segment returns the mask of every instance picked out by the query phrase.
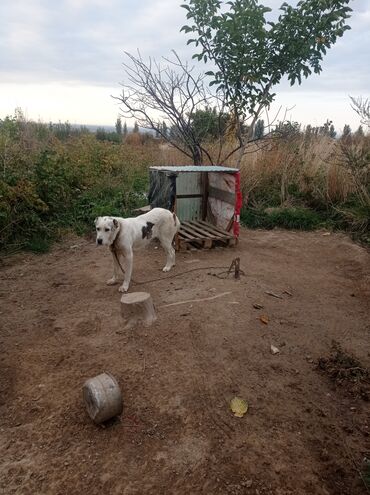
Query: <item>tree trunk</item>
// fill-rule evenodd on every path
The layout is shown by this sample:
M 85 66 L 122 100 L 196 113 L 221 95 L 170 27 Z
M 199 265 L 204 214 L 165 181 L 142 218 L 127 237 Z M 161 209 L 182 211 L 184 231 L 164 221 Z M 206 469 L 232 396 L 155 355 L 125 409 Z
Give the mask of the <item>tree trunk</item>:
M 193 147 L 192 150 L 193 161 L 194 165 L 198 166 L 203 165 L 202 160 L 203 162 L 202 155 L 202 151 L 197 147 Z
M 145 292 L 134 292 L 132 293 L 124 294 L 121 299 L 121 313 L 124 323 L 124 329 L 132 328 L 138 324 L 141 323 L 149 327 L 156 319 L 156 315 L 152 299 L 150 294 Z

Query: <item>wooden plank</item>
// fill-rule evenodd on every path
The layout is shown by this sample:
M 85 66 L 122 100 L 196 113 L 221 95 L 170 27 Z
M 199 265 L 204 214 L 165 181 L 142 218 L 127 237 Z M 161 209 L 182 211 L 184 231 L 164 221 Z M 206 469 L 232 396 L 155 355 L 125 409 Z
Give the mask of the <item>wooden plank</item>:
M 204 227 L 207 227 L 226 237 L 233 237 L 233 235 L 226 231 L 220 228 L 210 224 L 203 221 L 198 221 L 197 223 L 204 225 Z
M 184 225 L 184 221 L 181 225 L 180 229 L 179 234 L 182 234 L 188 238 L 192 240 L 202 240 L 211 238 L 207 234 L 207 236 L 202 235 L 197 231 L 193 230 L 190 226 L 186 225 Z
M 219 233 L 227 236 L 230 235 L 227 231 L 221 228 L 207 222 L 203 221 L 196 221 L 200 224 L 207 228 L 209 228 Z
M 227 232 L 220 229 L 216 228 L 205 222 L 200 223 L 202 222 L 196 221 L 198 222 L 191 222 L 193 226 L 194 223 L 197 224 L 198 228 L 203 228 L 203 230 L 208 232 L 214 237 L 221 239 L 227 238 L 231 238 L 231 235 Z
M 201 222 L 195 222 L 198 224 L 198 228 L 201 228 L 208 232 L 212 235 L 215 236 L 220 239 L 225 237 L 225 234 L 227 237 L 227 233 L 221 232 L 216 229 L 213 229 L 210 224 L 205 223 L 207 222 L 199 223 Z
M 192 232 L 198 236 L 200 235 L 204 236 L 209 237 L 208 233 L 203 230 L 205 229 L 201 229 L 197 228 L 196 223 L 196 222 L 192 221 L 194 222 L 186 221 L 188 222 L 183 222 L 184 228 L 188 229 L 187 230 Z
M 214 237 L 202 231 L 200 233 L 199 231 L 194 229 L 186 223 L 185 225 L 184 221 L 181 225 L 181 229 L 191 235 L 194 236 L 194 240 L 202 240 L 213 239 Z
M 185 237 L 191 240 L 195 240 L 196 238 L 192 235 L 185 231 L 181 228 L 180 229 L 180 230 L 178 234 L 181 237 Z
M 234 239 L 234 236 L 220 228 L 203 221 L 190 221 L 188 222 L 182 222 L 178 236 L 178 249 L 184 248 L 188 249 L 192 245 L 198 248 L 209 249 L 213 247 L 215 243 L 220 242 L 224 244 L 224 246 L 231 246 Z
M 188 222 L 186 223 L 186 227 L 190 230 L 194 231 L 200 235 L 207 238 L 216 239 L 220 238 L 220 234 L 218 233 L 213 233 L 209 231 L 205 228 L 201 226 L 198 225 L 198 223 L 193 221 L 194 222 Z

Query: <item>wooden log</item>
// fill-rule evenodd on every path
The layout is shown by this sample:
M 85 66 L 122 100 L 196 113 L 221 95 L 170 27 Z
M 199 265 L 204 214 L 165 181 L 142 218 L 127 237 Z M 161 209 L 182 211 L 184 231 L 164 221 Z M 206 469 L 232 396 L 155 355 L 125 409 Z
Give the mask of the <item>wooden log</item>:
M 115 378 L 109 373 L 103 373 L 86 381 L 83 387 L 83 398 L 88 414 L 95 423 L 99 424 L 108 420 L 109 419 L 122 413 L 123 406 L 121 392 L 118 384 Z
M 146 292 L 134 292 L 125 294 L 121 297 L 121 313 L 124 323 L 124 328 L 127 329 L 132 328 L 138 324 L 141 323 L 149 327 L 156 319 L 156 315 L 152 299 L 150 294 Z

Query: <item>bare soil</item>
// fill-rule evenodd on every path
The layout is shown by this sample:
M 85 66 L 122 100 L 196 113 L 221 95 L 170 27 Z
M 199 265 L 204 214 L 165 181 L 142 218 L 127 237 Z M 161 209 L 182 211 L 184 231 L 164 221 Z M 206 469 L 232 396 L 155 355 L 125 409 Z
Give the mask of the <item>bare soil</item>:
M 3 260 L 0 272 L 0 494 L 103 494 L 116 495 L 155 494 L 357 495 L 367 493 L 359 474 L 363 458 L 370 452 L 369 405 L 365 394 L 353 393 L 353 388 L 339 384 L 321 363 L 332 363 L 334 340 L 362 371 L 365 387 L 370 360 L 370 254 L 343 235 L 243 230 L 238 247 L 178 253 L 176 268 L 169 275 L 194 270 L 174 278 L 130 287 L 131 291 L 150 291 L 157 309 L 158 319 L 152 327 L 123 331 L 118 288 L 104 285 L 111 274 L 110 253 L 87 239 L 69 238 L 45 255 L 19 255 Z M 112 372 L 120 384 L 124 399 L 123 416 L 101 427 L 93 424 L 87 414 L 82 399 L 83 381 L 104 371 Z M 153 248 L 135 255 L 134 280 L 142 281 L 169 276 L 159 271 L 165 262 L 162 250 Z M 239 281 L 217 275 L 239 255 L 244 274 Z M 249 410 L 243 418 L 234 417 L 228 405 L 235 395 L 248 400 Z M 270 352 L 271 343 L 281 351 L 277 355 Z M 164 305 L 186 300 L 197 301 L 169 306 Z M 227 292 L 223 297 L 200 301 Z M 266 290 L 282 297 L 267 295 Z

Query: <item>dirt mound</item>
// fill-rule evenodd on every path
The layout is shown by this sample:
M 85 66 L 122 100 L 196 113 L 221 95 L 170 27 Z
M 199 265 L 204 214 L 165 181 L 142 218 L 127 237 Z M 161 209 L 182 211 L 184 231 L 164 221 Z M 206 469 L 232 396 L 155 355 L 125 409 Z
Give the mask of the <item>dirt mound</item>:
M 368 402 L 370 398 L 370 373 L 369 369 L 363 366 L 360 361 L 344 351 L 341 347 L 339 343 L 334 341 L 332 345 L 331 353 L 329 357 L 323 357 L 319 358 L 317 366 L 319 370 L 324 372 L 336 386 L 340 386 L 345 389 L 355 397 L 359 397 Z

